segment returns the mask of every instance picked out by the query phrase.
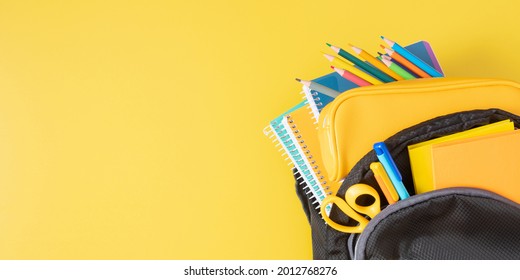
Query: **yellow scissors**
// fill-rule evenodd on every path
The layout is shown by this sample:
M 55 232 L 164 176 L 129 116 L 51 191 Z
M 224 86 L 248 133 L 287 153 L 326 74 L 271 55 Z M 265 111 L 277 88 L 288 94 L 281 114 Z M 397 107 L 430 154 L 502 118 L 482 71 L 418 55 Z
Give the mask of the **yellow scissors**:
M 380 206 L 380 197 L 376 190 L 370 186 L 365 184 L 354 184 L 346 191 L 345 200 L 339 197 L 331 195 L 327 196 L 322 202 L 321 209 L 322 216 L 328 225 L 339 231 L 349 233 L 361 233 L 368 224 L 368 219 L 358 213 L 365 214 L 372 219 L 381 211 Z M 336 204 L 343 213 L 359 223 L 357 226 L 347 226 L 339 224 L 331 220 L 326 213 L 326 206 L 329 204 Z M 356 203 L 356 200 L 363 195 L 368 195 L 373 197 L 374 201 L 371 205 L 363 206 Z

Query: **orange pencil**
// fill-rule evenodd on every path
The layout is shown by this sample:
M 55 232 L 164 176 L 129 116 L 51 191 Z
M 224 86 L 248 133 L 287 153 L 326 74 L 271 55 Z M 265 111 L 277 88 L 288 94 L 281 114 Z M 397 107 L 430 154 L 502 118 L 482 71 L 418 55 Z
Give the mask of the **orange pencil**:
M 361 49 L 351 45 L 352 48 L 356 54 L 357 54 L 368 62 L 375 67 L 379 69 L 391 77 L 396 80 L 403 80 L 403 78 L 389 68 L 383 63 L 365 51 Z
M 330 67 L 333 69 L 340 75 L 344 78 L 354 83 L 359 86 L 364 86 L 373 85 L 352 73 L 349 72 L 343 69 L 337 68 L 333 66 Z
M 427 78 L 431 77 L 431 76 L 400 55 L 394 51 L 385 47 L 386 46 L 380 45 L 385 51 L 387 55 L 402 65 L 422 78 Z

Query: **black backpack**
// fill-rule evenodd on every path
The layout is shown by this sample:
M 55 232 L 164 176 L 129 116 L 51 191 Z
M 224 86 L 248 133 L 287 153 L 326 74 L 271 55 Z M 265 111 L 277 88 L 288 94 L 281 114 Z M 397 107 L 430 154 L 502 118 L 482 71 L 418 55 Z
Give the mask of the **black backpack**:
M 498 109 L 466 111 L 439 117 L 417 124 L 398 133 L 384 141 L 391 153 L 402 175 L 404 184 L 412 196 L 389 206 L 380 189 L 376 188 L 381 198 L 382 211 L 376 216 L 360 234 L 348 234 L 334 230 L 326 224 L 305 190 L 305 184 L 301 179 L 296 182 L 297 193 L 312 229 L 312 243 L 314 259 L 451 259 L 520 259 L 520 205 L 494 193 L 466 186 L 461 186 L 414 195 L 413 182 L 409 160 L 407 146 L 435 138 L 507 119 L 513 120 L 516 128 L 520 128 L 520 117 Z M 369 165 L 378 159 L 373 150 L 362 158 L 351 170 L 336 195 L 343 198 L 347 189 L 354 184 L 361 183 L 378 186 Z M 353 226 L 357 224 L 333 205 L 330 215 L 331 219 L 341 224 Z M 517 189 L 520 185 L 509 187 Z

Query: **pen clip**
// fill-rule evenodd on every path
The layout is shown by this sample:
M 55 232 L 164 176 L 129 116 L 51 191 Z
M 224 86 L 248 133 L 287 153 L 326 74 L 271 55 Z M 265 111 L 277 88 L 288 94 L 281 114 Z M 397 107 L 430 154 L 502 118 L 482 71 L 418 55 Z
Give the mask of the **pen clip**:
M 379 143 L 375 143 L 373 147 L 377 155 L 385 157 L 385 158 L 387 162 L 390 166 L 389 166 L 392 170 L 393 173 L 397 176 L 399 180 L 402 180 L 402 176 L 399 171 L 395 163 L 392 159 L 391 155 L 384 142 L 377 142 Z

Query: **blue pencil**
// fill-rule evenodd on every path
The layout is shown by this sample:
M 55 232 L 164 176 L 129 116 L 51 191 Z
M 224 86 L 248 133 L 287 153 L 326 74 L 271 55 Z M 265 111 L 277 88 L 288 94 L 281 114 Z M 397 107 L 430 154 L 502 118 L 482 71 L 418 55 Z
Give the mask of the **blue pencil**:
M 378 142 L 373 145 L 373 147 L 377 157 L 383 166 L 389 177 L 389 178 L 397 192 L 401 200 L 408 198 L 409 194 L 407 190 L 402 181 L 402 176 L 399 171 L 389 151 L 384 142 Z
M 444 76 L 435 69 L 420 59 L 398 44 L 393 41 L 381 36 L 381 37 L 389 47 L 409 61 L 433 77 L 442 77 Z

